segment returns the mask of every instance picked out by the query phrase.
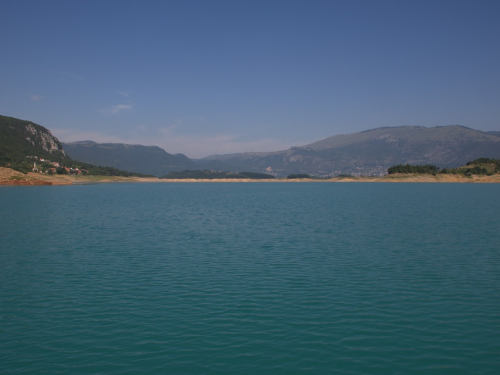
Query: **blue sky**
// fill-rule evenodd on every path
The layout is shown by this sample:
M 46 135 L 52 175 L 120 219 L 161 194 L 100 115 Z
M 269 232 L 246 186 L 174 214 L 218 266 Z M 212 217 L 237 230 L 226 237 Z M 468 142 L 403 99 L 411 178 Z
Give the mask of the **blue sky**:
M 249 151 L 271 151 L 309 143 L 333 135 L 350 133 L 382 126 L 418 125 L 427 126 L 459 124 L 482 130 L 500 130 L 500 1 L 381 1 L 272 1 L 188 1 L 0 1 L 0 51 L 0 114 L 33 121 L 48 128 L 62 141 L 88 140 L 157 145 L 172 153 L 182 152 L 191 157 L 202 157 L 210 154 Z

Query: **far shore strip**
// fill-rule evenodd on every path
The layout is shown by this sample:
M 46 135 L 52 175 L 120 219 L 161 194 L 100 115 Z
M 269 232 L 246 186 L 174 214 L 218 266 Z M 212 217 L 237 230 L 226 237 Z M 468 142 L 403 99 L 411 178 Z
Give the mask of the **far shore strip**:
M 49 175 L 30 172 L 26 175 L 8 168 L 0 167 L 0 185 L 68 185 L 98 183 L 136 182 L 145 183 L 208 183 L 258 183 L 262 182 L 269 183 L 298 182 L 329 183 L 327 182 L 342 183 L 348 182 L 409 183 L 500 183 L 500 174 L 496 174 L 491 176 L 479 175 L 475 175 L 468 177 L 460 175 L 446 174 L 431 175 L 425 174 L 393 174 L 380 177 L 336 177 L 329 179 L 264 179 L 260 180 L 256 179 L 161 179 L 153 177 L 145 177 L 97 176 L 67 175 Z

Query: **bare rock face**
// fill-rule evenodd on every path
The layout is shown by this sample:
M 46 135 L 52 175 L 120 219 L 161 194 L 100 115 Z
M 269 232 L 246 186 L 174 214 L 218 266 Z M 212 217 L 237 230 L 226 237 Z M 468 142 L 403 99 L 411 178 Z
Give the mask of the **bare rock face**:
M 39 126 L 37 127 L 33 124 L 29 124 L 25 126 L 26 132 L 29 135 L 25 138 L 33 144 L 31 145 L 37 144 L 43 148 L 46 151 L 52 154 L 57 153 L 61 154 L 66 157 L 66 155 L 61 144 L 56 137 L 53 136 L 51 132 L 47 129 L 43 128 Z
M 67 159 L 67 155 L 63 149 L 63 145 L 59 141 L 48 129 L 31 121 L 23 120 L 11 117 L 0 115 L 0 166 L 10 166 L 11 164 L 20 170 L 25 171 L 31 159 L 44 159 L 56 162 L 60 162 Z

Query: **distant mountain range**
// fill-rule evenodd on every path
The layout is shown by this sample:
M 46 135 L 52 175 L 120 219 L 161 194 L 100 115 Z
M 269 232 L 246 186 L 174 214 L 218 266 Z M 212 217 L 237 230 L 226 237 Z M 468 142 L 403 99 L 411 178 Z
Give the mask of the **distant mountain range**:
M 80 141 L 82 142 L 62 143 L 67 154 L 73 159 L 82 161 L 88 163 L 103 166 L 108 166 L 132 172 L 161 176 L 173 171 L 178 171 L 190 169 L 199 169 L 199 165 L 189 158 L 182 154 L 170 154 L 159 147 L 155 146 L 129 145 L 130 144 L 107 143 L 102 144 L 91 141 Z
M 398 164 L 431 164 L 440 167 L 457 167 L 477 158 L 500 158 L 500 131 L 484 132 L 458 125 L 440 126 L 429 128 L 418 126 L 384 127 L 351 134 L 333 136 L 307 145 L 274 152 L 254 152 L 209 156 L 203 159 L 193 160 L 182 154 L 171 154 L 156 146 L 148 146 L 106 143 L 102 144 L 91 141 L 61 143 L 45 128 L 31 122 L 0 115 L 0 164 L 26 159 L 27 155 L 35 155 L 56 161 L 67 159 L 107 167 L 112 167 L 132 172 L 162 176 L 170 172 L 189 170 L 208 170 L 237 172 L 246 171 L 272 174 L 278 177 L 283 177 L 292 174 L 307 174 L 321 176 L 335 176 L 341 174 L 364 175 L 378 175 L 385 174 L 390 166 Z
M 398 164 L 432 164 L 441 167 L 457 167 L 480 157 L 500 158 L 500 137 L 494 132 L 488 133 L 457 125 L 430 127 L 416 126 L 384 127 L 351 134 L 334 136 L 300 147 L 293 147 L 287 150 L 274 152 L 246 153 L 207 156 L 206 160 L 214 160 L 230 164 L 242 170 L 257 171 L 265 171 L 280 176 L 285 176 L 292 173 L 305 173 L 319 175 L 351 174 L 356 175 L 378 175 L 386 173 L 388 167 Z
M 384 127 L 351 134 L 333 136 L 307 145 L 274 152 L 255 152 L 221 155 L 213 155 L 197 160 L 192 160 L 181 154 L 172 155 L 158 147 L 150 146 L 115 144 L 99 144 L 89 141 L 63 144 L 68 155 L 72 158 L 99 165 L 106 165 L 135 172 L 152 174 L 159 176 L 175 171 L 205 169 L 236 172 L 249 171 L 271 173 L 279 177 L 297 173 L 304 173 L 323 176 L 333 176 L 341 174 L 366 175 L 381 175 L 386 173 L 389 167 L 398 164 L 432 164 L 441 167 L 457 167 L 480 157 L 500 158 L 500 132 L 483 132 L 457 125 L 426 128 L 418 126 Z

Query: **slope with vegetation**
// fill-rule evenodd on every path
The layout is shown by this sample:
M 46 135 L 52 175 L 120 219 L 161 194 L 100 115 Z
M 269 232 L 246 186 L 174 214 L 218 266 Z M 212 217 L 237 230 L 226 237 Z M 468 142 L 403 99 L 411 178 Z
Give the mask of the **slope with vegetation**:
M 117 176 L 145 176 L 139 173 L 133 173 L 110 167 L 99 167 L 91 164 L 73 160 L 65 152 L 62 144 L 57 138 L 53 136 L 49 130 L 42 126 L 29 121 L 14 118 L 5 116 L 0 116 L 0 167 L 8 167 L 23 173 L 31 172 L 34 168 L 40 172 L 60 174 L 77 173 L 83 173 L 96 175 Z
M 400 164 L 388 168 L 388 174 L 430 174 L 434 175 L 441 174 L 460 174 L 465 176 L 478 175 L 486 175 L 491 176 L 500 173 L 500 159 L 479 158 L 472 161 L 467 162 L 466 165 L 456 168 L 444 168 L 442 169 L 434 165 L 412 165 L 408 164 L 404 165 Z
M 32 122 L 5 116 L 0 116 L 0 166 L 8 166 L 14 169 L 25 173 L 33 168 L 33 161 L 29 157 L 35 156 L 57 162 L 64 162 L 69 160 L 63 149 L 62 144 L 53 136 L 49 130 Z

